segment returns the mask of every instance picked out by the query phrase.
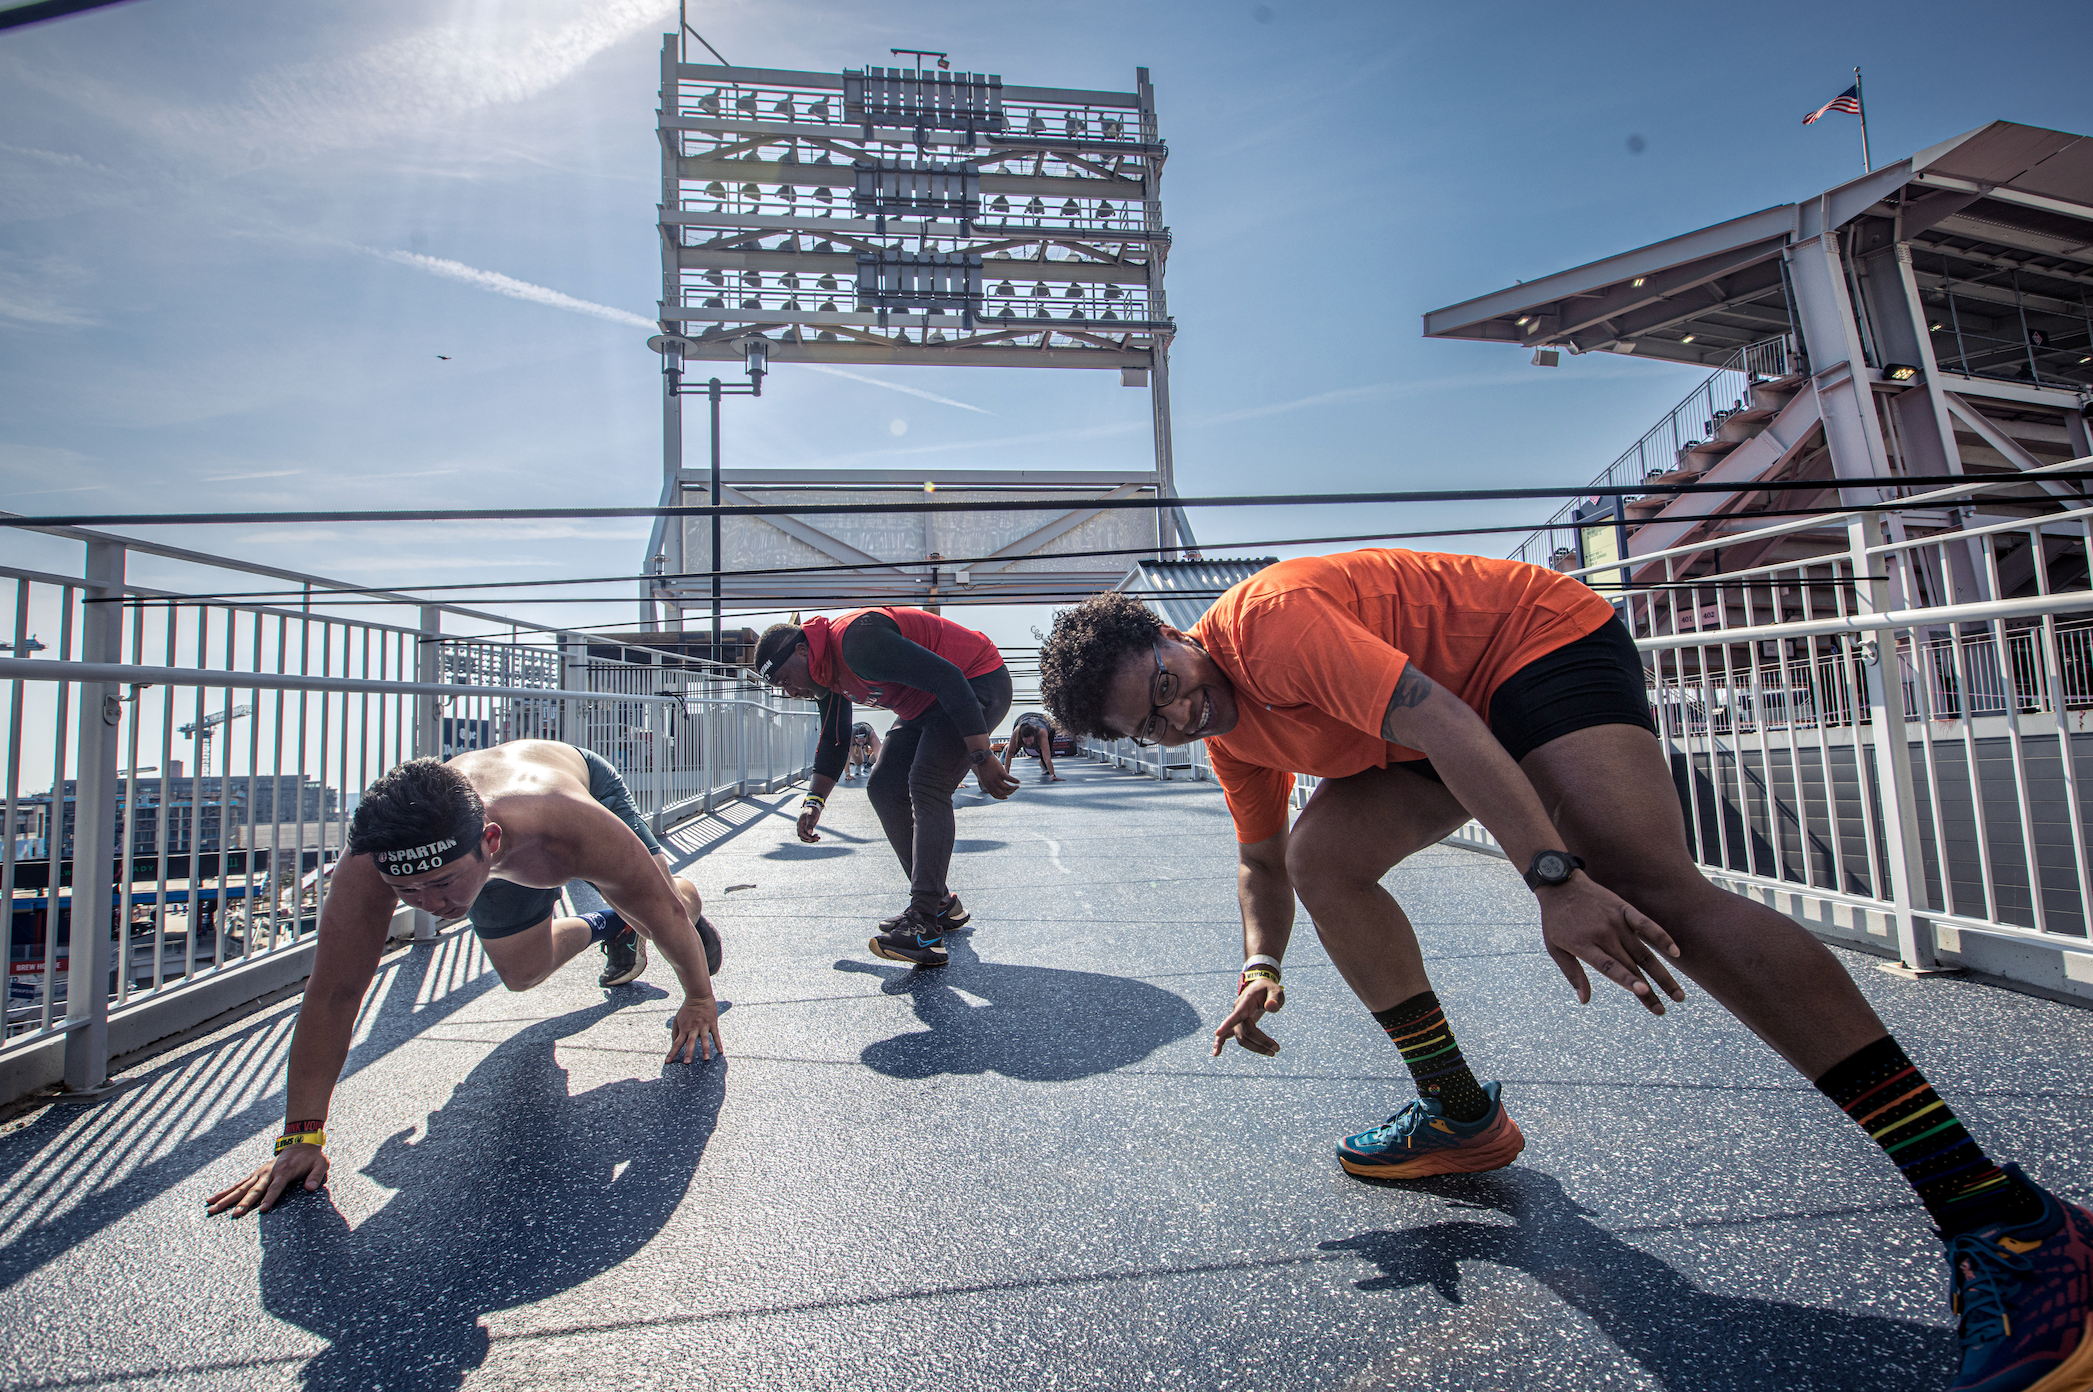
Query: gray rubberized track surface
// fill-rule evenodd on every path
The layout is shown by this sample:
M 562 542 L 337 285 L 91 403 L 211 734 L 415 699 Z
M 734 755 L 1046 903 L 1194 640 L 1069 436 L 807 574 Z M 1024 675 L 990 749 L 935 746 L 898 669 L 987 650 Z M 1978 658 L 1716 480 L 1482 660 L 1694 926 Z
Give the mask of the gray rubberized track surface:
M 963 797 L 954 881 L 976 919 L 945 972 L 912 975 L 866 954 L 869 922 L 902 906 L 902 878 L 854 784 L 838 793 L 821 846 L 795 843 L 784 796 L 693 825 L 676 838 L 727 942 L 728 1064 L 662 1066 L 671 975 L 604 993 L 593 952 L 527 995 L 503 991 L 466 934 L 387 957 L 333 1112 L 331 1188 L 257 1220 L 206 1219 L 203 1196 L 264 1154 L 279 1122 L 289 1003 L 142 1066 L 135 1088 L 96 1109 L 49 1109 L 0 1142 L 0 1382 L 12 1387 L 616 1388 L 1907 1389 L 1944 1386 L 1953 1373 L 1943 1267 L 1921 1211 L 1863 1135 L 1702 996 L 1658 1022 L 1615 993 L 1580 1010 L 1538 945 L 1533 901 L 1505 864 L 1442 848 L 1394 871 L 1470 1060 L 1501 1079 L 1530 1144 L 1518 1165 L 1493 1175 L 1379 1187 L 1342 1174 L 1330 1146 L 1411 1095 L 1395 1052 L 1344 989 L 1303 921 L 1290 961 L 1279 1058 L 1207 1057 L 1206 1033 L 1224 1012 L 1239 948 L 1228 821 L 1212 788 L 1159 784 L 1071 761 L 1068 781 L 995 804 Z M 1898 981 L 1848 957 L 1864 988 L 1983 1140 L 2073 1197 L 2087 1198 L 2093 1016 L 1972 983 Z

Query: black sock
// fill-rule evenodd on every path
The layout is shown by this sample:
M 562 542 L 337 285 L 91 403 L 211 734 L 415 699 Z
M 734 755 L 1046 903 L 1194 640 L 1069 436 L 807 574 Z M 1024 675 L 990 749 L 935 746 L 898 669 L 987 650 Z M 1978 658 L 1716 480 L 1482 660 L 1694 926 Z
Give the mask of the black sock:
M 1879 1144 L 1917 1193 L 1943 1234 L 1952 1235 L 1995 1223 L 2025 1223 L 2041 1215 L 2041 1199 L 2027 1186 L 1999 1169 L 1985 1154 L 1892 1037 L 1884 1037 L 1837 1064 L 1816 1081 L 1816 1086 L 1837 1104 Z
M 1426 991 L 1372 1016 L 1396 1044 L 1415 1081 L 1420 1096 L 1439 1101 L 1447 1118 L 1468 1123 L 1488 1113 L 1491 1103 L 1466 1064 L 1434 992 Z
M 615 911 L 604 909 L 581 915 L 582 920 L 590 925 L 592 944 L 606 941 L 624 930 L 625 924 Z

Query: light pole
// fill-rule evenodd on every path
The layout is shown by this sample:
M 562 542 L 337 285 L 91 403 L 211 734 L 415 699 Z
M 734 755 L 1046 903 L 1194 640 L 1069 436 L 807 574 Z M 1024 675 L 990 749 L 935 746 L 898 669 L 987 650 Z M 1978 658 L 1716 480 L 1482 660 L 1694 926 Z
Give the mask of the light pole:
M 742 346 L 749 382 L 745 385 L 728 385 L 715 376 L 703 384 L 686 384 L 683 380 L 685 340 L 665 336 L 658 340 L 670 398 L 703 392 L 710 402 L 710 501 L 715 510 L 711 513 L 711 556 L 712 660 L 722 662 L 722 518 L 717 510 L 721 496 L 721 399 L 728 395 L 760 396 L 768 365 L 769 341 L 759 335 L 744 339 Z M 675 525 L 683 526 L 679 517 Z

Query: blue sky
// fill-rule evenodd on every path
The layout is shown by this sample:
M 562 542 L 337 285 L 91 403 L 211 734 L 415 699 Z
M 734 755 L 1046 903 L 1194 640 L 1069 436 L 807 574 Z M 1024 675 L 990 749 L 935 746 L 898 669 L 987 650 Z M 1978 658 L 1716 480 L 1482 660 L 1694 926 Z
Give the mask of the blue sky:
M 659 482 L 659 374 L 640 327 L 658 296 L 656 54 L 675 7 L 653 0 L 372 0 L 327 7 L 268 0 L 140 0 L 0 35 L 0 504 L 14 511 L 652 502 Z M 1514 348 L 1423 341 L 1421 312 L 1830 186 L 1860 172 L 1854 121 L 1799 122 L 1865 68 L 1877 160 L 1892 159 L 1995 118 L 2093 132 L 2081 4 L 2001 4 L 1972 24 L 1967 6 L 1155 3 L 694 3 L 693 23 L 735 63 L 828 71 L 878 60 L 894 45 L 951 49 L 956 64 L 1020 83 L 1127 89 L 1137 63 L 1151 67 L 1172 152 L 1165 176 L 1180 488 L 1195 493 L 1574 483 L 1594 475 L 1699 379 L 1697 371 L 1596 355 L 1537 370 Z M 1107 467 L 1147 460 L 1147 398 L 1109 374 L 916 369 L 865 372 L 963 406 L 785 365 L 760 400 L 729 405 L 727 460 L 741 466 Z M 638 562 L 643 526 L 212 529 L 172 540 L 362 581 L 517 579 L 626 571 Z M 1204 542 L 1539 518 L 1545 505 L 1211 513 L 1194 520 Z M 628 618 L 627 601 L 599 609 L 502 607 L 579 624 Z M 970 611 L 997 638 L 1018 642 L 1039 613 Z M 69 544 L 10 535 L 7 551 L 37 561 L 71 560 Z M 1455 548 L 1502 554 L 1513 540 L 1489 536 Z

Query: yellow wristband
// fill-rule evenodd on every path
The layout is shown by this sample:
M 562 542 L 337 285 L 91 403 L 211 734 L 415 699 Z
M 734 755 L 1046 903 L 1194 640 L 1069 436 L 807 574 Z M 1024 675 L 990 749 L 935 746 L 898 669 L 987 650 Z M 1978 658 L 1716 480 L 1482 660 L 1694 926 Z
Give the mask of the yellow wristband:
M 276 1139 L 274 1153 L 279 1156 L 292 1146 L 306 1144 L 325 1147 L 327 1134 L 322 1130 L 287 1134 Z

